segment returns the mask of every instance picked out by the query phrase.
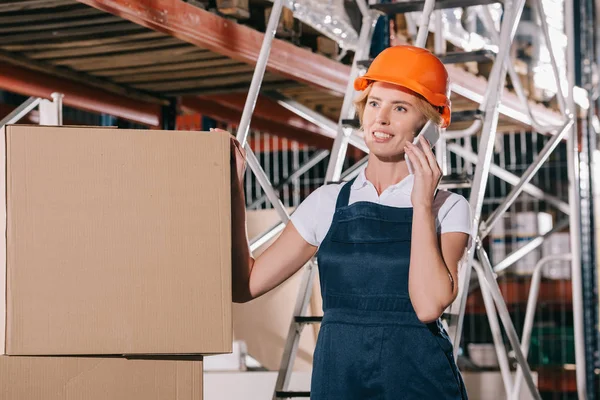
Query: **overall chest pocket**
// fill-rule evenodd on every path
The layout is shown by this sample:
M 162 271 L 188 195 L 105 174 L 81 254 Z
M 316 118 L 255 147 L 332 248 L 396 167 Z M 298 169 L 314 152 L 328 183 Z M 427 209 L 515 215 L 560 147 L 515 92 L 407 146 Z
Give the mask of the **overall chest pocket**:
M 347 220 L 337 221 L 332 227 L 330 234 L 330 239 L 332 242 L 365 244 L 366 243 L 382 243 L 403 242 L 410 241 L 412 230 L 412 223 L 406 222 L 391 221 L 382 219 L 364 218 L 359 217 Z

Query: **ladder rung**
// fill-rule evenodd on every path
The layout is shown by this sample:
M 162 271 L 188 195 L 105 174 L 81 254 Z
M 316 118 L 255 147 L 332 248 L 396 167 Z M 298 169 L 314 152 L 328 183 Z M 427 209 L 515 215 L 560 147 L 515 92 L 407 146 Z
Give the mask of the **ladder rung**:
M 445 64 L 451 64 L 471 62 L 490 62 L 495 59 L 496 53 L 490 50 L 486 49 L 479 50 L 467 52 L 451 52 L 444 54 L 440 54 L 436 56 Z M 370 66 L 373 60 L 369 59 L 367 60 L 361 60 L 356 63 L 361 67 L 366 69 Z
M 345 127 L 352 128 L 356 128 L 356 129 L 360 128 L 360 123 L 359 119 L 342 119 L 342 126 Z
M 363 68 L 367 69 L 371 64 L 373 60 L 372 59 L 368 59 L 366 60 L 361 60 L 357 61 L 357 65 Z
M 466 175 L 453 173 L 448 175 L 443 176 L 440 182 L 439 189 L 451 189 L 466 188 L 470 188 L 472 184 L 472 178 Z
M 305 398 L 309 398 L 310 396 L 310 392 L 306 391 L 307 392 L 284 391 L 277 391 L 276 393 L 276 397 L 279 398 L 301 398 L 299 397 Z
M 487 49 L 483 49 L 469 52 L 451 52 L 441 55 L 437 55 L 440 60 L 445 64 L 451 64 L 471 62 L 490 62 L 495 59 L 496 53 Z
M 474 109 L 476 110 L 468 110 L 453 112 L 451 116 L 451 122 L 467 122 L 472 121 L 482 116 L 484 114 L 478 109 Z
M 297 316 L 295 317 L 295 321 L 296 323 L 305 324 L 318 323 L 322 322 L 323 317 L 321 316 Z
M 448 320 L 452 318 L 452 317 L 457 315 L 458 314 L 454 314 L 447 312 L 445 312 L 443 313 L 441 318 L 444 319 Z
M 425 0 L 400 0 L 393 3 L 374 4 L 369 7 L 380 11 L 386 14 L 391 15 L 402 13 L 418 11 L 423 11 Z M 498 0 L 439 0 L 435 2 L 434 9 L 439 10 L 439 9 L 458 8 L 498 3 Z

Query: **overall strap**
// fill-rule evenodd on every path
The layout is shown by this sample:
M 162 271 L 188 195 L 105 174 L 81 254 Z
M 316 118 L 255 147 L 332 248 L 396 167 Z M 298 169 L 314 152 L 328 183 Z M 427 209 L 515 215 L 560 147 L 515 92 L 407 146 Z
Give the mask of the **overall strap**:
M 343 185 L 338 196 L 336 204 L 336 209 L 340 209 L 339 208 L 348 206 L 351 188 L 356 178 L 355 178 Z

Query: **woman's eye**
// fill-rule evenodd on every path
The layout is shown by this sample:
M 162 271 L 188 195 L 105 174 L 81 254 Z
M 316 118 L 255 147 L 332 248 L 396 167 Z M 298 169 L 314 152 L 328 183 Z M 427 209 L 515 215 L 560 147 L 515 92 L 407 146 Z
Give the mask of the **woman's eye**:
M 370 101 L 368 104 L 370 105 L 368 106 L 375 107 L 377 106 L 377 102 L 375 101 Z
M 407 111 L 405 110 L 407 109 L 402 106 L 397 106 L 396 109 L 397 111 L 401 111 L 402 112 Z

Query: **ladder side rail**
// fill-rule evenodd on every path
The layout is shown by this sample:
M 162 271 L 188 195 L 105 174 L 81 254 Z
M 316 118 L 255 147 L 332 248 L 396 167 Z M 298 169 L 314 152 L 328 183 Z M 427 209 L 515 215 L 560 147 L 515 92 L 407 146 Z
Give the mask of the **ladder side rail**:
M 508 355 L 504 344 L 500 325 L 493 298 L 488 290 L 481 290 L 482 297 L 483 299 L 495 349 L 507 398 L 508 399 L 513 387 L 510 365 L 508 359 Z M 474 268 L 481 288 L 485 287 L 485 280 L 483 268 L 478 262 L 474 260 L 473 267 Z
M 1 120 L 0 121 L 0 129 L 9 124 L 13 124 L 17 122 L 31 111 L 37 107 L 40 103 L 42 99 L 37 97 L 30 97 L 20 105 Z
M 254 71 L 251 83 L 242 114 L 236 137 L 242 146 L 246 147 L 247 139 L 249 131 L 252 115 L 254 111 L 266 69 L 267 62 L 271 51 L 272 43 L 276 33 L 283 7 L 283 0 L 274 0 L 269 19 L 265 32 L 263 41 Z

